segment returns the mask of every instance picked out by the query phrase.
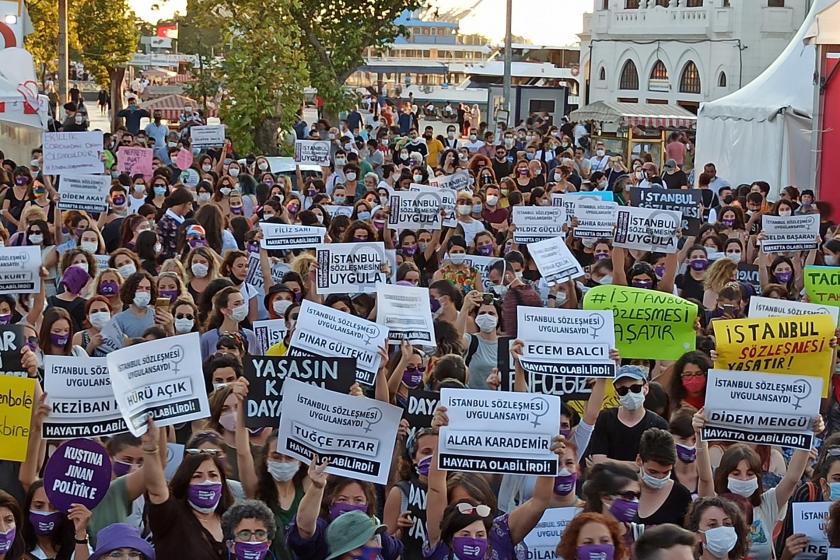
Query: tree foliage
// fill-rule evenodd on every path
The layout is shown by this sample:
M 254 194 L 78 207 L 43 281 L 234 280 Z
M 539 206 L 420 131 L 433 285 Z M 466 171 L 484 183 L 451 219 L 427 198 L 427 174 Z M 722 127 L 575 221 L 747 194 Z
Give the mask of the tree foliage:
M 74 16 L 81 57 L 87 67 L 101 85 L 106 85 L 113 70 L 126 64 L 132 59 L 139 41 L 139 32 L 135 24 L 135 14 L 128 4 L 127 0 L 78 0 Z
M 53 73 L 57 71 L 58 45 L 58 2 L 54 0 L 32 0 L 27 3 L 27 7 L 33 26 L 34 32 L 25 39 L 24 46 L 32 54 L 37 74 L 43 83 L 46 73 Z M 74 16 L 77 6 L 74 2 L 68 2 L 68 48 L 72 51 L 80 51 L 76 30 L 76 24 Z

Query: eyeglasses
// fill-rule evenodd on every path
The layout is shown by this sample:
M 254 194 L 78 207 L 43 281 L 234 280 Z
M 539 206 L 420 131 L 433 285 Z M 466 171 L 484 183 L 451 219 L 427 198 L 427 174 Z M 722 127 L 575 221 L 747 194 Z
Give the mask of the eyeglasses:
M 624 396 L 628 394 L 628 392 L 639 393 L 643 390 L 644 384 L 636 384 L 629 386 L 625 386 L 619 387 L 615 389 L 616 393 L 620 396 Z
M 190 314 L 177 313 L 175 317 L 177 319 L 183 319 L 194 320 L 194 315 Z
M 220 449 L 207 449 L 189 448 L 184 451 L 189 455 L 206 455 L 214 457 L 222 455 L 223 451 Z
M 465 502 L 457 503 L 457 509 L 461 514 L 468 515 L 474 514 L 480 517 L 484 518 L 490 516 L 491 510 L 489 506 L 481 504 L 479 505 L 473 505 Z
M 618 497 L 628 501 L 638 501 L 640 498 L 640 492 L 626 491 L 625 492 L 621 492 L 614 494 Z
M 142 553 L 135 550 L 131 550 L 124 552 L 119 550 L 115 550 L 107 554 L 107 558 L 112 559 L 122 559 L 127 558 L 131 560 L 138 560 L 143 557 Z
M 252 537 L 256 537 L 256 540 L 262 542 L 266 541 L 268 537 L 268 531 L 260 529 L 254 531 L 246 529 L 240 531 L 235 534 L 236 539 L 241 542 L 246 542 L 251 541 Z

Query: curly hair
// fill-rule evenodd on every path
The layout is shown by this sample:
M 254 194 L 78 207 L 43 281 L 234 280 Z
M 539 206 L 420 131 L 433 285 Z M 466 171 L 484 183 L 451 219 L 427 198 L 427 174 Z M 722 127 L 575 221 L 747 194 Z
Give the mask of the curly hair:
M 729 553 L 728 557 L 734 560 L 743 558 L 747 556 L 751 542 L 749 536 L 750 530 L 739 507 L 729 499 L 719 497 L 707 497 L 699 498 L 690 505 L 683 526 L 690 531 L 699 532 L 700 519 L 705 511 L 712 507 L 720 508 L 730 520 L 738 536 L 735 546 Z
M 273 540 L 276 532 L 276 527 L 275 518 L 273 513 L 266 504 L 259 500 L 244 500 L 234 504 L 222 515 L 221 524 L 225 540 L 235 540 L 235 529 L 243 519 L 254 519 L 264 525 L 268 534 L 268 540 Z
M 556 549 L 557 556 L 561 558 L 577 558 L 577 543 L 578 535 L 585 525 L 592 523 L 600 524 L 607 528 L 611 537 L 612 543 L 615 548 L 613 558 L 625 558 L 624 544 L 618 523 L 604 514 L 588 512 L 579 514 L 573 518 L 564 531 L 561 539 Z

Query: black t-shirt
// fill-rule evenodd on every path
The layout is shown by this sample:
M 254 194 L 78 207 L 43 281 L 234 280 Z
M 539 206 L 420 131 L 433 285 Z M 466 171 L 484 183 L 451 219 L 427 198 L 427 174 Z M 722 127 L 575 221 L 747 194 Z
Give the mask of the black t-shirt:
M 492 161 L 492 166 L 496 179 L 499 180 L 510 175 L 511 171 L 511 167 L 510 163 L 507 158 L 501 162 L 494 158 Z
M 680 170 L 672 174 L 664 173 L 661 177 L 668 189 L 680 189 L 684 185 L 688 185 L 688 180 L 686 174 L 681 170 Z
M 47 298 L 47 305 L 50 307 L 60 307 L 66 310 L 73 321 L 73 331 L 78 332 L 84 328 L 85 314 L 85 309 L 86 299 L 77 296 L 73 301 L 67 301 L 60 299 L 56 296 L 51 296 Z
M 117 218 L 105 225 L 102 232 L 103 239 L 105 243 L 107 251 L 110 253 L 114 251 L 120 247 L 120 229 L 124 218 Z
M 681 291 L 681 298 L 692 298 L 703 302 L 704 292 L 703 282 L 695 280 L 687 271 L 685 274 L 678 275 L 676 279 L 676 285 Z
M 618 408 L 612 408 L 601 411 L 596 422 L 589 446 L 589 452 L 593 455 L 606 455 L 609 459 L 623 461 L 634 461 L 638 453 L 640 439 L 643 432 L 649 428 L 655 427 L 668 431 L 668 423 L 656 413 L 646 410 L 643 419 L 632 427 L 628 427 L 618 419 Z
M 683 520 L 692 501 L 692 497 L 690 491 L 677 481 L 674 481 L 671 491 L 665 501 L 651 516 L 643 518 L 637 515 L 637 522 L 647 526 L 668 523 L 679 523 Z

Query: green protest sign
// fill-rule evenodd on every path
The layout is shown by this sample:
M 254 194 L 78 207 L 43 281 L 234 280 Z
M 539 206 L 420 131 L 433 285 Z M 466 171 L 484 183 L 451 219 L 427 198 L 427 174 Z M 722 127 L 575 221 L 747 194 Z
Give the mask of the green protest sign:
M 622 358 L 672 360 L 676 360 L 686 352 L 695 350 L 696 342 L 696 334 L 694 328 L 698 310 L 696 305 L 684 299 L 659 291 L 622 286 L 604 285 L 589 290 L 584 298 L 583 310 L 609 310 L 613 312 L 614 318 L 616 345 Z
M 840 307 L 840 267 L 818 266 L 806 266 L 804 270 L 804 285 L 808 301 L 813 304 L 819 304 Z

